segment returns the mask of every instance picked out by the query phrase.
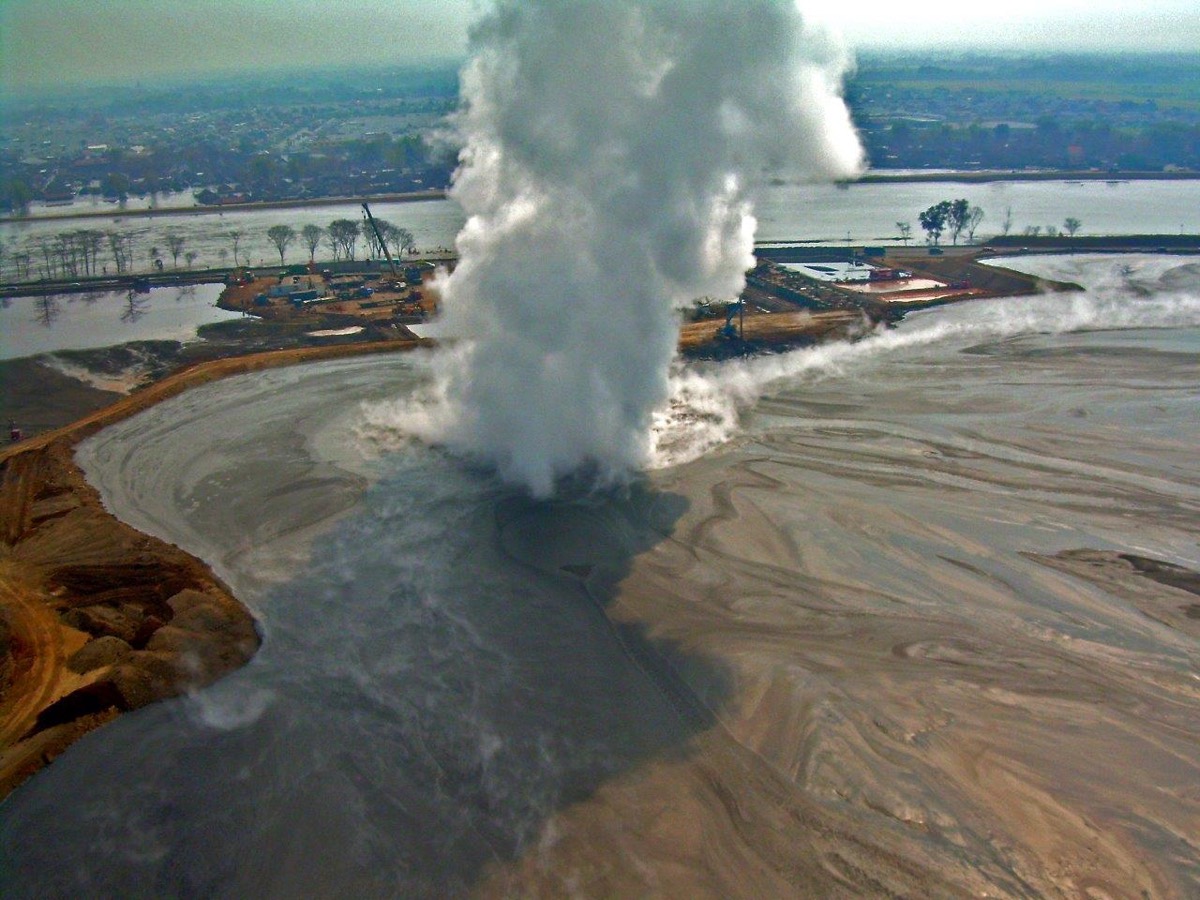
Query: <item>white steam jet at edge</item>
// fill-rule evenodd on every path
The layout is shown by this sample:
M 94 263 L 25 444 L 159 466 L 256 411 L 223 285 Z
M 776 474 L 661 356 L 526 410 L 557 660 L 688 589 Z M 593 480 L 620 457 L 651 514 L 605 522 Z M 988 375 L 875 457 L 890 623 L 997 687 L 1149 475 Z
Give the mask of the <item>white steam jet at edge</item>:
M 735 297 L 752 262 L 755 192 L 765 175 L 811 180 L 849 177 L 859 171 L 863 155 L 839 89 L 850 58 L 829 34 L 808 24 L 788 0 L 698 0 L 694 2 L 498 0 L 472 31 L 473 55 L 463 74 L 464 109 L 457 123 L 465 144 L 452 193 L 468 217 L 457 239 L 460 264 L 439 283 L 448 332 L 469 337 L 440 353 L 435 363 L 435 406 L 400 413 L 400 428 L 495 466 L 503 477 L 544 498 L 567 474 L 588 469 L 603 483 L 619 480 L 653 459 L 653 412 L 667 402 L 678 328 L 677 310 L 699 296 Z

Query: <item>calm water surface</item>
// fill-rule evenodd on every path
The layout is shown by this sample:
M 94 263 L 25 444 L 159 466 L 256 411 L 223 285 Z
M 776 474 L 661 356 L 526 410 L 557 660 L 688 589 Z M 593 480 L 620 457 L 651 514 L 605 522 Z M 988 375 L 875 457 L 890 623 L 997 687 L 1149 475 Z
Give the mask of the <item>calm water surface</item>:
M 186 341 L 195 339 L 198 326 L 241 316 L 218 308 L 215 303 L 224 287 L 220 283 L 187 286 L 152 288 L 148 294 L 105 291 L 35 297 L 6 298 L 0 304 L 0 359 L 9 359 L 62 350 L 101 348 L 131 341 L 148 340 L 169 340 Z
M 929 206 L 946 198 L 965 198 L 986 211 L 977 236 L 985 238 L 999 232 L 1007 208 L 1011 207 L 1013 234 L 1031 225 L 1060 227 L 1067 216 L 1082 220 L 1081 235 L 1200 233 L 1200 182 L 1196 181 L 1069 182 L 917 183 L 861 184 L 840 188 L 829 185 L 778 185 L 767 188 L 756 208 L 759 241 L 802 240 L 844 242 L 848 236 L 856 243 L 898 241 L 897 221 L 909 221 L 916 236 L 921 234 L 916 215 Z M 266 232 L 275 224 L 288 224 L 298 232 L 307 223 L 324 227 L 336 218 L 363 219 L 359 204 L 256 211 L 220 212 L 173 216 L 84 219 L 67 222 L 44 219 L 0 224 L 0 234 L 9 246 L 3 266 L 10 275 L 13 252 L 30 252 L 34 267 L 41 258 L 39 242 L 76 227 L 134 233 L 136 263 L 148 270 L 152 245 L 165 252 L 164 234 L 174 232 L 185 238 L 185 250 L 197 252 L 196 266 L 229 264 L 233 258 L 232 231 L 242 231 L 238 257 L 254 265 L 270 264 L 280 259 Z M 451 247 L 464 222 L 461 210 L 452 200 L 371 204 L 375 216 L 411 230 L 422 253 Z M 307 262 L 308 253 L 299 240 L 286 251 L 287 263 Z M 329 250 L 322 246 L 317 256 L 329 257 Z

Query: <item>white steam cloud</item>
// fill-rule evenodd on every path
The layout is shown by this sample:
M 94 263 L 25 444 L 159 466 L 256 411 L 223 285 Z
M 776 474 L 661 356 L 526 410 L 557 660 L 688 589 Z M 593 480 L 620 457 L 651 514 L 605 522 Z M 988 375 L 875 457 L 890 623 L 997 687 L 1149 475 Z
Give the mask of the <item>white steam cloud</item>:
M 1192 285 L 1182 289 L 1134 290 L 1126 280 L 1107 277 L 1093 275 L 1087 292 L 977 301 L 931 311 L 904 321 L 897 330 L 880 329 L 859 342 L 833 342 L 810 348 L 699 367 L 677 366 L 671 377 L 671 400 L 655 412 L 652 467 L 666 467 L 696 459 L 740 433 L 742 412 L 779 386 L 839 377 L 895 354 L 955 343 L 963 346 L 1028 334 L 1059 334 L 1092 330 L 1151 328 L 1183 329 L 1200 327 L 1200 295 Z M 1044 259 L 1042 275 L 1056 274 Z
M 678 309 L 700 296 L 735 297 L 752 262 L 754 190 L 766 176 L 809 180 L 851 176 L 861 165 L 861 149 L 839 90 L 849 58 L 830 36 L 808 25 L 790 0 L 604 0 L 498 0 L 473 31 L 473 56 L 463 75 L 464 109 L 459 122 L 465 145 L 453 192 L 468 218 L 457 240 L 461 262 L 440 284 L 447 332 L 464 338 L 436 361 L 437 404 L 404 423 L 425 438 L 490 461 L 506 479 L 547 497 L 561 477 L 586 468 L 602 481 L 615 480 L 652 459 L 652 413 L 669 399 L 669 367 L 677 349 Z

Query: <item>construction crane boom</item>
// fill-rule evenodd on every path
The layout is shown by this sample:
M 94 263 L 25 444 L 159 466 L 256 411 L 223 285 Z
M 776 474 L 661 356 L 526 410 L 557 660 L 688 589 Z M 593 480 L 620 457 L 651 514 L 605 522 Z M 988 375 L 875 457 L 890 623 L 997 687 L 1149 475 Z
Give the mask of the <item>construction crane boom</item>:
M 399 274 L 382 234 L 372 215 L 367 202 L 363 202 L 361 205 L 365 213 L 368 223 L 375 235 L 378 243 L 382 249 L 389 265 L 392 276 L 398 278 Z

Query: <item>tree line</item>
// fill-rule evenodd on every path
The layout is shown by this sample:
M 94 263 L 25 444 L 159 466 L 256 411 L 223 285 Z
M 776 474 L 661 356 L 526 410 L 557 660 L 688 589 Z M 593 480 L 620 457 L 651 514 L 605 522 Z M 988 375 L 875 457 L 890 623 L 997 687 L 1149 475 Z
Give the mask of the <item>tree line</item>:
M 181 257 L 187 269 L 192 268 L 200 254 L 188 247 L 188 237 L 174 229 L 167 229 L 142 252 L 138 246 L 145 247 L 145 234 L 132 231 L 78 229 L 37 237 L 20 247 L 0 242 L 0 272 L 18 281 L 39 279 L 48 280 L 127 274 L 146 269 L 164 271 L 168 255 L 173 268 L 179 271 Z M 384 244 L 393 256 L 401 257 L 417 251 L 416 239 L 410 230 L 376 218 L 383 245 L 369 226 L 351 219 L 335 219 L 326 227 L 309 223 L 298 230 L 284 223 L 267 228 L 266 235 L 279 254 L 281 265 L 285 264 L 286 251 L 298 241 L 307 251 L 312 263 L 321 247 L 327 248 L 335 261 L 355 259 L 361 245 L 369 256 L 384 255 Z M 248 265 L 252 263 L 242 247 L 247 231 L 236 228 L 224 233 L 232 251 L 232 265 Z M 231 251 L 223 247 L 217 251 L 219 267 L 227 267 Z
M 929 207 L 918 215 L 918 221 L 929 237 L 929 242 L 936 246 L 943 232 L 949 231 L 952 241 L 956 245 L 959 237 L 965 229 L 968 234 L 968 242 L 974 241 L 974 232 L 985 216 L 980 206 L 973 206 L 965 199 L 944 200 Z
M 918 214 L 918 222 L 926 234 L 926 243 L 936 247 L 944 234 L 948 233 L 955 246 L 965 231 L 967 243 L 974 242 L 977 229 L 985 217 L 983 209 L 977 205 L 970 204 L 968 200 L 962 198 L 954 200 L 944 200 L 932 205 Z M 1074 237 L 1082 226 L 1082 221 L 1075 217 L 1067 217 L 1061 227 L 1052 225 L 1042 226 L 1027 226 L 1022 234 L 1035 237 L 1044 234 L 1049 237 Z M 1013 224 L 1012 206 L 1006 209 L 1004 218 L 1000 223 L 998 236 L 1006 236 L 1010 234 Z M 910 222 L 896 221 L 900 239 L 906 246 L 912 237 L 912 226 Z
M 367 225 L 351 219 L 339 219 L 332 221 L 326 229 L 311 223 L 306 225 L 297 232 L 288 225 L 275 225 L 268 229 L 268 237 L 280 255 L 280 264 L 284 264 L 286 250 L 299 238 L 309 253 L 310 262 L 314 262 L 317 249 L 324 243 L 332 253 L 335 260 L 355 260 L 359 236 L 363 237 L 367 253 L 371 255 L 384 255 L 385 247 L 396 257 L 416 252 L 416 243 L 412 232 L 406 228 L 399 227 L 388 221 L 376 218 L 379 235 Z

